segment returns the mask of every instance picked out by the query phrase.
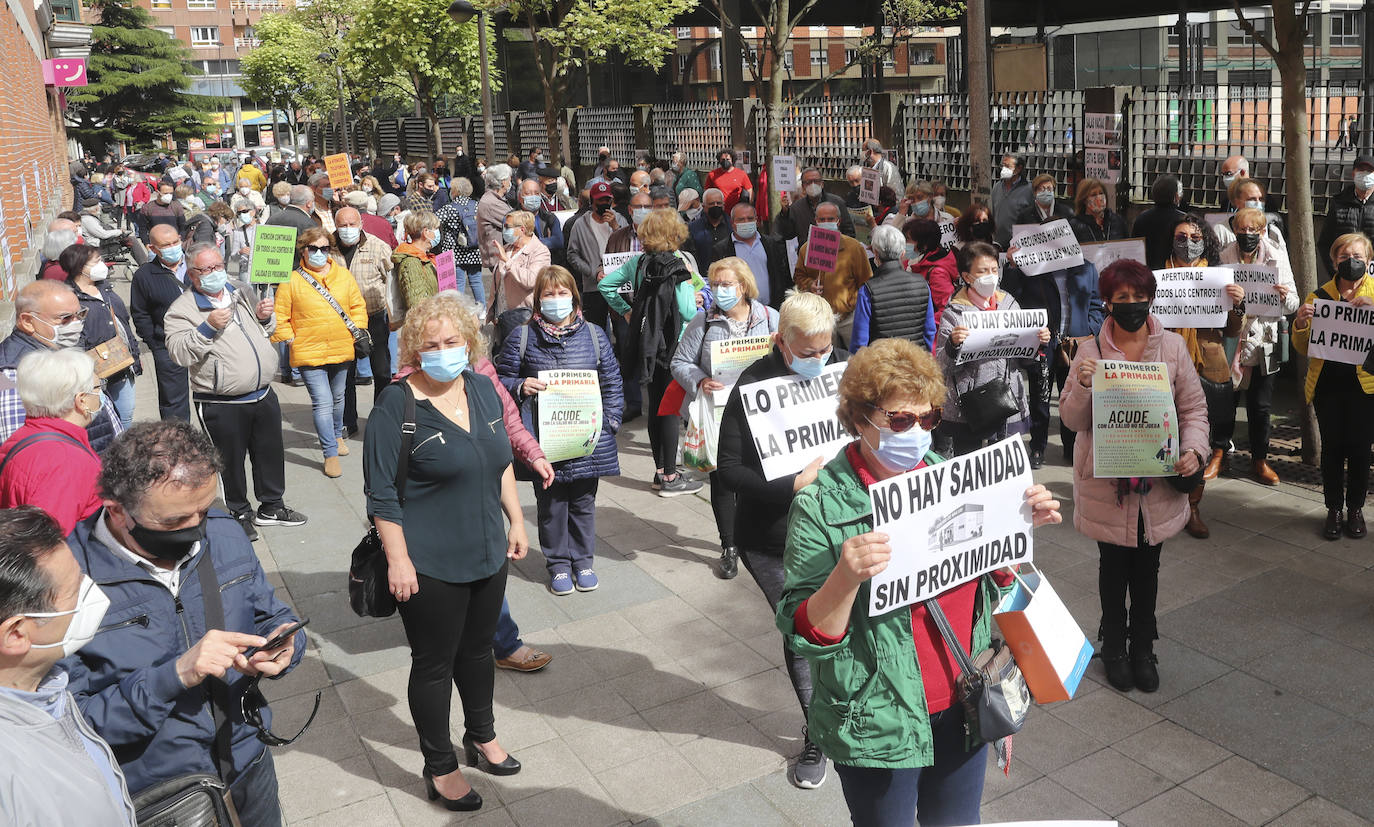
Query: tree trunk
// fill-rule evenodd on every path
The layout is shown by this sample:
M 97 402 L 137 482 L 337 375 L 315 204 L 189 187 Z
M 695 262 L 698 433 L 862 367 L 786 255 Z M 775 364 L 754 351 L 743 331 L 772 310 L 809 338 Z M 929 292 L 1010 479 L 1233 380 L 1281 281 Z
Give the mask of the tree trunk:
M 790 0 L 775 0 L 772 7 L 771 36 L 769 43 L 769 81 L 767 90 L 765 148 L 764 168 L 769 171 L 769 213 L 772 225 L 776 226 L 781 214 L 781 193 L 772 175 L 772 162 L 775 155 L 779 154 L 781 146 L 781 121 L 784 113 L 783 104 L 783 88 L 785 73 L 784 59 L 791 36 L 788 24 L 790 13 Z
M 564 99 L 566 91 L 566 78 L 561 83 L 556 81 L 549 87 L 544 99 L 543 111 L 546 125 L 547 157 L 550 164 L 566 164 L 570 161 L 563 157 L 561 133 L 559 127 L 560 101 Z
M 1310 150 L 1306 93 L 1306 71 L 1302 24 L 1296 12 L 1294 0 L 1281 0 L 1272 4 L 1277 62 L 1281 77 L 1281 114 L 1285 154 L 1286 200 L 1289 216 L 1289 256 L 1299 295 L 1306 296 L 1318 286 L 1317 264 L 1310 168 Z M 1311 404 L 1301 409 L 1302 459 L 1305 464 L 1316 465 L 1320 454 L 1320 438 Z M 1296 363 L 1300 398 L 1306 375 L 1307 358 L 1299 356 Z

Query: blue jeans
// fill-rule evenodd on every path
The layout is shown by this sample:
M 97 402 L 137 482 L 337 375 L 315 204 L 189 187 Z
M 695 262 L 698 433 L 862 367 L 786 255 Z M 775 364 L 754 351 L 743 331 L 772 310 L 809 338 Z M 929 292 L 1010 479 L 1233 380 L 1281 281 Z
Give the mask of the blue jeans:
M 481 267 L 479 266 L 472 270 L 464 269 L 460 272 L 466 273 L 466 280 L 472 296 L 480 305 L 485 305 L 486 300 Z M 462 285 L 460 281 L 459 290 L 461 292 Z
M 399 358 L 399 330 L 395 330 L 389 332 L 388 343 L 388 347 L 390 354 L 390 362 L 393 374 L 399 371 L 400 367 Z
M 290 364 L 289 358 L 290 354 L 289 347 L 289 343 L 283 342 L 275 346 L 278 352 L 281 376 L 284 381 L 288 381 L 301 369 L 293 369 Z
M 270 749 L 264 749 L 262 756 L 242 772 L 230 786 L 231 796 L 243 827 L 279 827 L 283 820 L 280 804 L 278 782 Z
M 501 608 L 492 642 L 494 655 L 498 659 L 508 658 L 524 644 L 520 638 L 518 626 L 511 615 L 508 600 L 503 597 Z
M 345 393 L 349 362 L 330 365 L 298 368 L 312 401 L 312 413 L 316 430 L 325 458 L 338 456 L 338 440 L 342 435 Z
M 112 378 L 107 381 L 105 391 L 119 416 L 123 429 L 128 430 L 132 423 L 134 418 L 135 398 L 134 375 L 130 369 L 118 374 L 118 378 Z
M 964 714 L 957 705 L 931 716 L 934 765 L 921 768 L 884 769 L 835 764 L 855 827 L 910 827 L 918 816 L 921 827 L 980 824 L 980 805 L 986 768 L 986 744 L 979 744 L 972 752 L 965 751 Z

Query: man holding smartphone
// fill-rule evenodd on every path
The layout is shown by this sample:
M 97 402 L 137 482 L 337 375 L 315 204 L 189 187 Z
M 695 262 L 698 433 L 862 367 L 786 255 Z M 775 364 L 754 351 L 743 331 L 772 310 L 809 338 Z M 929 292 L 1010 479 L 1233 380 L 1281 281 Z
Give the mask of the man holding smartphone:
M 270 711 L 262 707 L 256 680 L 279 677 L 300 662 L 306 641 L 302 630 L 272 649 L 265 645 L 300 620 L 291 609 L 277 599 L 241 527 L 230 515 L 210 507 L 216 498 L 220 456 L 210 439 L 179 419 L 139 423 L 116 439 L 104 454 L 100 485 L 105 508 L 77 526 L 69 542 L 81 568 L 109 598 L 111 607 L 94 639 L 64 663 L 70 674 L 70 688 L 84 716 L 113 749 L 133 795 L 169 779 L 194 773 L 218 775 L 229 787 L 242 824 L 272 827 L 281 823 L 276 776 L 268 744 L 283 742 L 270 734 Z M 250 705 L 255 713 L 251 722 L 243 720 Z

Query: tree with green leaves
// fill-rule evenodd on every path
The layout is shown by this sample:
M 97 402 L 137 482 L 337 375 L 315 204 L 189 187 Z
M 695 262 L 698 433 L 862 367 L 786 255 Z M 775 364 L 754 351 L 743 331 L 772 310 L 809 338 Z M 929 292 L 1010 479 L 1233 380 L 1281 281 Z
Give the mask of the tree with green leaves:
M 544 92 L 544 113 L 551 160 L 559 157 L 561 145 L 558 128 L 559 114 L 569 103 L 571 95 L 569 83 L 571 71 L 587 62 L 605 63 L 611 54 L 617 54 L 627 63 L 658 70 L 677 43 L 668 28 L 675 17 L 694 9 L 700 0 L 511 0 L 475 0 L 474 5 L 491 13 L 502 10 L 530 32 L 536 67 Z
M 296 146 L 295 118 L 297 110 L 306 109 L 318 115 L 326 114 L 336 103 L 336 88 L 331 79 L 322 83 L 322 73 L 316 58 L 323 39 L 307 29 L 292 13 L 266 15 L 254 26 L 261 44 L 240 60 L 241 85 L 248 97 L 268 103 L 275 121 L 278 110 L 284 114 L 288 125 L 292 147 Z
M 99 22 L 93 24 L 91 54 L 87 61 L 89 85 L 68 90 L 67 131 L 90 148 L 103 153 L 106 143 L 116 141 L 149 142 L 170 135 L 179 139 L 202 138 L 216 129 L 209 115 L 224 104 L 222 98 L 194 95 L 185 91 L 198 71 L 191 61 L 191 52 L 177 41 L 151 27 L 151 14 L 131 0 L 89 0 L 88 4 Z
M 429 126 L 432 154 L 437 154 L 440 145 L 439 110 L 446 97 L 456 97 L 466 109 L 474 107 L 479 97 L 478 42 L 477 21 L 457 24 L 448 15 L 449 0 L 372 0 L 361 9 L 347 33 L 346 49 L 353 66 L 366 69 L 365 74 L 346 70 L 345 75 L 364 78 L 380 87 L 389 86 L 402 90 L 416 100 Z M 490 78 L 494 88 L 500 80 L 494 69 Z

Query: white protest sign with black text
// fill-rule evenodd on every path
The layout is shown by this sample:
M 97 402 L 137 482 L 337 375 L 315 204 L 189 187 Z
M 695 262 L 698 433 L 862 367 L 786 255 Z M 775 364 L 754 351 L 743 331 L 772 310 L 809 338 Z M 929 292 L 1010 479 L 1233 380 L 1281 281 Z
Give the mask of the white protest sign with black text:
M 1085 261 L 1094 264 L 1099 273 L 1112 263 L 1124 259 L 1134 260 L 1142 264 L 1147 264 L 1144 238 L 1133 238 L 1098 242 L 1085 243 L 1080 246 Z
M 746 418 L 759 455 L 764 476 L 768 481 L 799 472 L 819 456 L 829 462 L 853 437 L 840 424 L 837 416 L 838 386 L 846 365 L 842 362 L 827 366 L 817 379 L 806 380 L 796 375 L 765 380 L 738 387 Z
M 1039 331 L 1048 325 L 1047 311 L 1042 309 L 1006 311 L 986 311 L 967 313 L 960 317 L 960 324 L 969 328 L 969 333 L 960 349 L 956 364 L 979 360 L 1009 358 L 1034 358 L 1040 348 Z
M 1317 298 L 1315 302 L 1307 355 L 1312 358 L 1354 365 L 1362 365 L 1374 347 L 1374 307 L 1367 306 L 1359 307 L 1346 303 Z
M 1227 266 L 1232 270 L 1234 283 L 1241 286 L 1245 292 L 1244 300 L 1246 313 L 1253 316 L 1276 317 L 1284 315 L 1283 308 L 1283 300 L 1275 286 L 1279 283 L 1278 271 L 1276 267 L 1262 264 L 1247 264 L 1236 263 Z
M 1025 491 L 1034 484 L 1026 450 L 1020 438 L 1014 436 L 978 451 L 879 482 L 869 488 L 874 531 L 889 534 L 892 554 L 887 568 L 870 580 L 869 616 L 880 615 L 930 598 L 994 570 L 1033 560 L 1032 516 L 1025 502 Z
M 1027 275 L 1038 275 L 1082 265 L 1084 259 L 1080 246 L 1067 220 L 1059 219 L 1037 225 L 1013 236 L 1012 245 L 1016 247 L 1015 258 L 1016 265 Z
M 1166 328 L 1220 328 L 1226 325 L 1226 317 L 1232 306 L 1231 298 L 1224 291 L 1225 286 L 1232 283 L 1232 270 L 1228 267 L 1182 267 L 1154 271 L 1157 285 L 1151 311 Z
M 877 206 L 879 202 L 879 191 L 882 185 L 882 176 L 876 168 L 866 167 L 862 170 L 861 177 L 859 199 L 861 203 Z
M 796 192 L 798 185 L 796 155 L 775 155 L 772 161 L 773 183 L 779 193 L 785 192 L 789 193 Z

